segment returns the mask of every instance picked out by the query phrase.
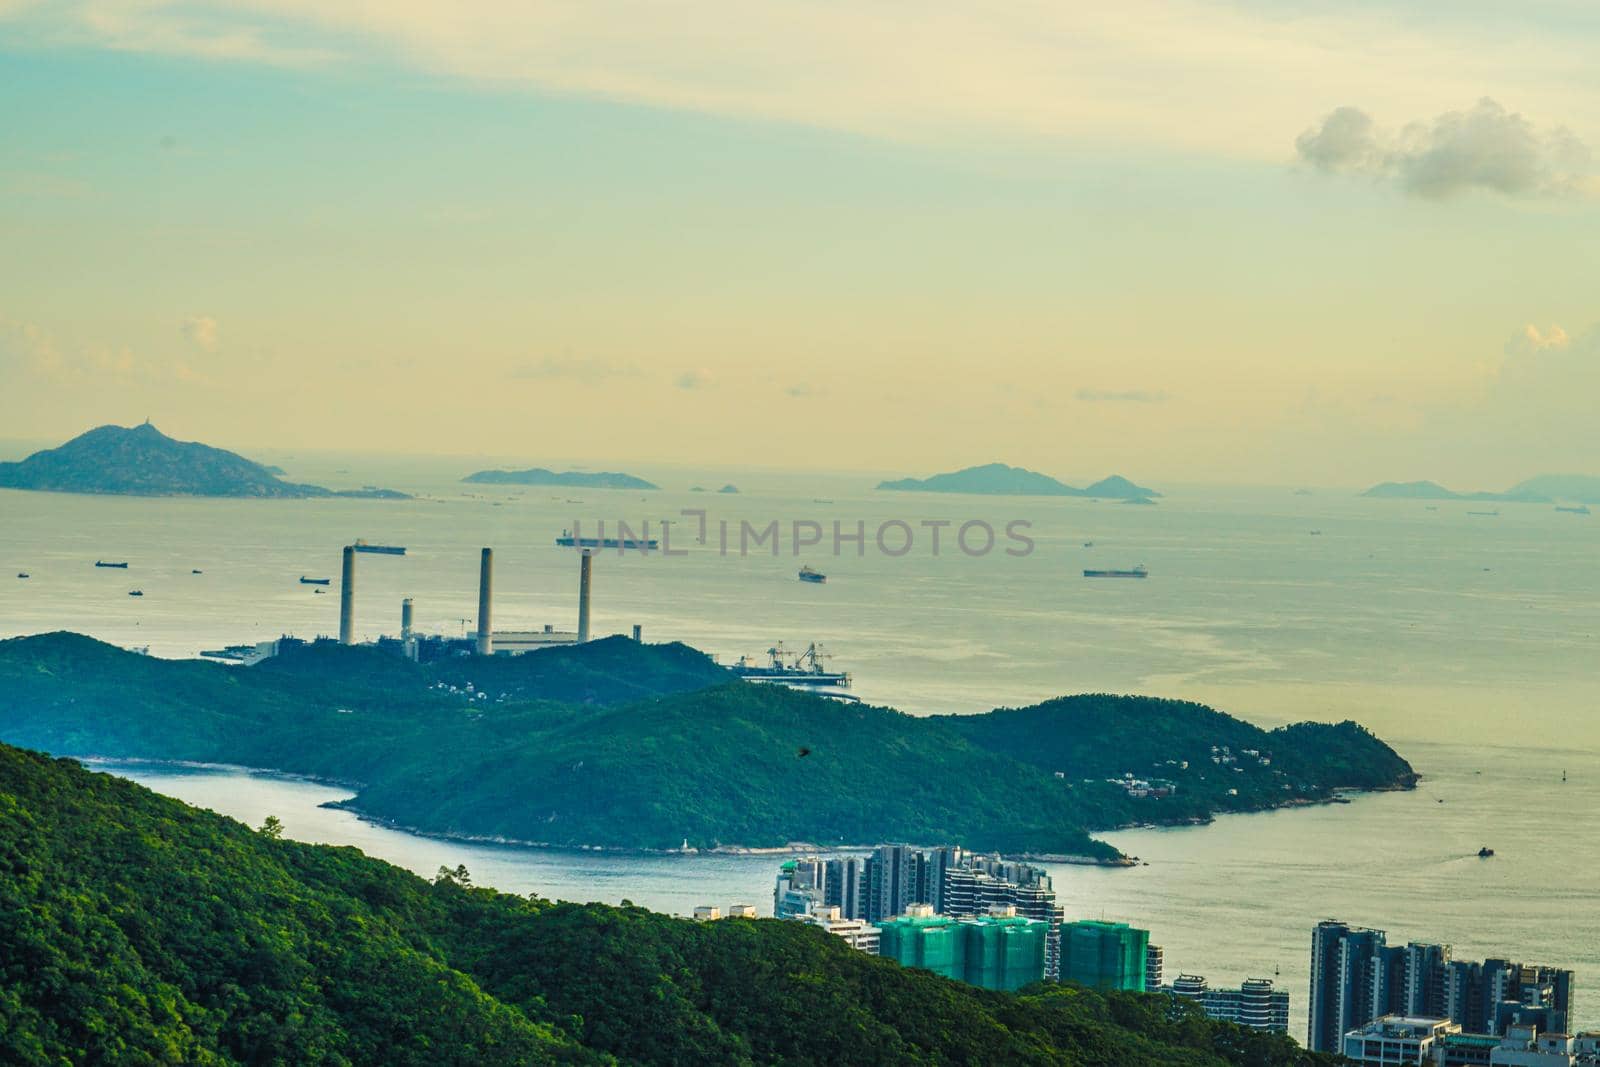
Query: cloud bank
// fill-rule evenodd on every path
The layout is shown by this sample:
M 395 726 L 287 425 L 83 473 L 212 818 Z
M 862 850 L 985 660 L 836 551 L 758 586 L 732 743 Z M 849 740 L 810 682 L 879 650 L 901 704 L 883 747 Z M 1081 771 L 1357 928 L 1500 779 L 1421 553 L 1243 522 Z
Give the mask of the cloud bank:
M 387 61 L 499 91 L 520 89 L 840 130 L 899 141 L 995 136 L 1158 146 L 1274 161 L 1281 158 L 1283 138 L 1318 108 L 1360 84 L 1373 105 L 1401 113 L 1432 113 L 1487 92 L 1600 132 L 1600 96 L 1593 79 L 1593 38 L 1569 32 L 1560 0 L 1524 0 L 1513 13 L 1422 12 L 1397 2 L 1296 4 L 1293 11 L 1220 0 L 1123 0 L 1115 5 L 1019 0 L 997 6 L 938 0 L 912 5 L 884 0 L 709 0 L 693 4 L 638 0 L 390 0 L 339 4 L 318 0 L 61 0 L 11 9 L 20 36 L 46 44 L 285 66 L 378 69 Z
M 1566 128 L 1540 129 L 1523 116 L 1486 97 L 1467 110 L 1446 112 L 1430 120 L 1415 121 L 1396 131 L 1383 130 L 1364 110 L 1349 106 L 1337 108 L 1295 140 L 1300 159 L 1325 173 L 1362 175 L 1395 183 L 1409 194 L 1440 201 L 1475 189 L 1513 197 L 1596 195 L 1600 189 L 1593 158 L 1586 145 Z

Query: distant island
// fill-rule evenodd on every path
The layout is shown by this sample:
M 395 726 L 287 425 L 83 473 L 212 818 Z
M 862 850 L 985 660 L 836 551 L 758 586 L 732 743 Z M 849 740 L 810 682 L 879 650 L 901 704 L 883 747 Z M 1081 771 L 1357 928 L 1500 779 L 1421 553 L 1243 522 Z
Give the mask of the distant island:
M 248 667 L 154 659 L 76 635 L 57 633 L 0 642 L 0 740 L 60 754 L 229 763 L 350 783 L 354 796 L 340 805 L 377 821 L 426 833 L 556 846 L 649 850 L 780 846 L 796 840 L 837 847 L 888 840 L 959 841 L 975 848 L 1120 861 L 1119 851 L 1090 833 L 1132 824 L 1203 822 L 1219 812 L 1249 811 L 1328 800 L 1341 790 L 1410 788 L 1416 777 L 1404 759 L 1356 723 L 1294 725 L 1269 731 L 1198 704 L 1142 697 L 1072 696 L 1028 707 L 966 716 L 920 717 L 742 681 L 693 648 L 612 638 L 513 657 L 464 657 L 421 666 L 375 648 L 318 642 Z M 1169 787 L 1158 798 L 1119 784 L 1125 774 Z M 797 774 L 808 784 L 806 804 L 792 802 Z M 459 693 L 487 693 L 492 713 Z
M 1584 475 L 1540 475 L 1521 482 L 1504 491 L 1456 492 L 1432 481 L 1386 482 L 1373 486 L 1360 495 L 1367 497 L 1385 499 L 1458 500 L 1467 501 L 1548 504 L 1563 500 L 1585 504 L 1600 504 L 1600 477 Z
M 1162 495 L 1153 490 L 1139 486 L 1120 476 L 1113 475 L 1082 489 L 1071 486 L 1044 474 L 996 462 L 932 476 L 924 479 L 912 478 L 884 481 L 878 484 L 878 490 L 936 492 L 963 494 L 1057 496 L 1149 501 Z
M 741 491 L 736 486 L 730 483 L 723 486 L 718 490 L 718 493 L 723 494 L 737 494 Z
M 482 470 L 469 475 L 461 480 L 466 483 L 485 484 L 554 486 L 582 488 L 652 490 L 660 488 L 647 481 L 624 473 L 606 472 L 581 472 L 577 471 L 557 472 L 542 468 L 530 468 L 525 470 Z
M 297 499 L 335 497 L 386 499 L 409 499 L 407 494 L 388 489 L 331 490 L 318 486 L 284 482 L 269 468 L 232 452 L 199 443 L 176 441 L 148 422 L 134 427 L 107 425 L 90 430 L 58 447 L 37 452 L 21 461 L 0 463 L 0 488 L 93 494 Z

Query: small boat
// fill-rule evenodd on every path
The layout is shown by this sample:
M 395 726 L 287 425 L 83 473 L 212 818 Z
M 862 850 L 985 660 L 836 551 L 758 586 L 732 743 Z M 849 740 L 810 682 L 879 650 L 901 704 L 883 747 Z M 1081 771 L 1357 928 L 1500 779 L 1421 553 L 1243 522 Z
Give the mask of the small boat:
M 110 562 L 97 560 L 95 564 L 96 568 L 108 568 L 127 569 L 129 565 L 126 561 L 120 562 Z
M 1082 572 L 1084 578 L 1122 578 L 1143 579 L 1148 576 L 1148 571 L 1142 564 L 1130 569 L 1086 569 Z
M 20 572 L 16 575 L 18 579 L 26 579 L 31 578 L 29 574 L 25 572 Z
M 1477 854 L 1479 858 L 1489 858 L 1494 856 L 1495 854 L 1494 850 L 1486 846 L 1480 848 Z
M 1499 511 L 1497 510 L 1470 510 L 1465 513 L 1470 517 L 1499 517 Z
M 299 579 L 300 584 L 307 585 L 322 586 L 326 586 L 330 584 L 331 579 L 327 578 L 313 578 L 302 575 Z
M 1319 529 L 1314 529 L 1308 532 L 1310 536 L 1321 536 L 1323 532 Z
M 798 573 L 798 579 L 803 582 L 818 584 L 826 583 L 828 576 L 807 565 L 802 567 Z
M 321 595 L 325 594 L 325 590 L 321 588 L 315 588 L 312 592 L 316 595 Z
M 190 574 L 197 575 L 203 574 L 203 571 L 200 569 L 192 569 Z
M 1096 545 L 1094 541 L 1086 541 L 1082 543 L 1082 547 L 1087 548 L 1092 548 Z
M 144 595 L 142 590 L 130 590 L 127 595 L 131 597 L 141 597 Z

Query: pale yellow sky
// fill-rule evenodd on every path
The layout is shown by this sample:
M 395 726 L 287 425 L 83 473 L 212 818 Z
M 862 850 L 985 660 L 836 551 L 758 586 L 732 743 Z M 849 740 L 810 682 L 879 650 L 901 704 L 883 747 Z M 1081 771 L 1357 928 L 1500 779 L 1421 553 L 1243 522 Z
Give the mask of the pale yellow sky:
M 643 3 L 133 3 L 0 4 L 0 112 L 14 119 L 0 156 L 0 417 L 6 437 L 62 439 L 94 424 L 152 419 L 173 434 L 246 450 L 270 446 L 578 457 L 926 472 L 995 458 L 1060 474 L 1117 470 L 1138 478 L 1359 484 L 1392 476 L 1494 486 L 1543 470 L 1600 470 L 1600 433 L 1589 410 L 1600 388 L 1600 205 L 1592 145 L 1600 144 L 1600 90 L 1591 74 L 1600 28 L 1589 6 L 1560 1 L 1429 10 L 1387 2 L 1045 4 Z

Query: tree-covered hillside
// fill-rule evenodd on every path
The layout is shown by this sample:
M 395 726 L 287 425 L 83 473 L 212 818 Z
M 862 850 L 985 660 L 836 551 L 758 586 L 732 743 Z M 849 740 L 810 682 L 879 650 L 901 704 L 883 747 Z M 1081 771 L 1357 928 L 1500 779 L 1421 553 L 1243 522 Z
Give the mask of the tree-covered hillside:
M 1161 998 L 1046 985 L 1015 995 L 983 991 L 856 952 L 818 929 L 774 920 L 728 920 L 700 925 L 629 907 L 557 904 L 470 887 L 458 876 L 430 883 L 348 848 L 296 844 L 59 759 L 0 745 L 0 1062 L 20 1064 L 602 1064 L 1044 1064 L 1131 1067 L 1311 1067 L 1332 1061 L 1304 1052 L 1287 1038 L 1210 1022 Z
M 319 645 L 249 668 L 141 657 L 73 634 L 0 641 L 0 739 L 64 755 L 222 762 L 316 776 L 352 784 L 354 810 L 418 830 L 551 844 L 643 848 L 777 845 L 796 840 L 831 846 L 895 840 L 961 843 L 974 848 L 1116 856 L 1089 832 L 1135 822 L 1175 821 L 1326 797 L 1338 788 L 1387 788 L 1411 784 L 1411 769 L 1389 747 L 1356 726 L 1304 726 L 1269 732 L 1200 705 L 1140 698 L 1078 697 L 976 716 L 925 718 L 737 681 L 694 650 L 614 639 L 511 658 L 469 657 L 424 668 L 371 648 Z M 1138 799 L 1105 780 L 1126 773 L 1181 781 L 1174 797 Z M 1226 765 L 1209 762 L 1213 745 L 1261 753 Z

